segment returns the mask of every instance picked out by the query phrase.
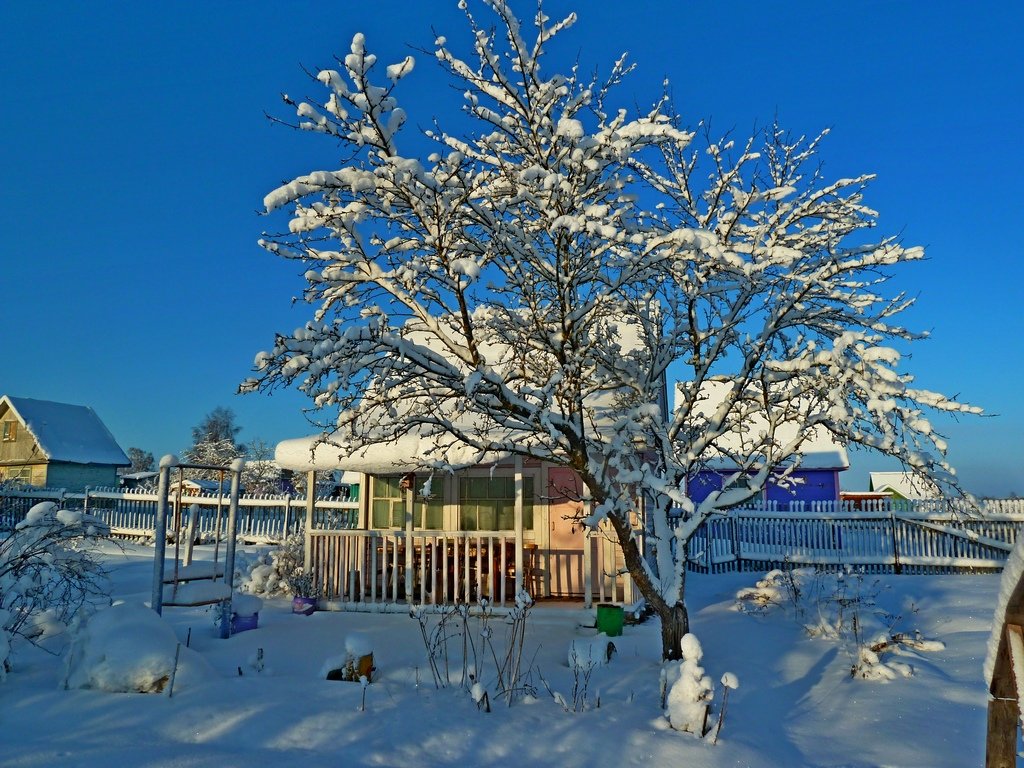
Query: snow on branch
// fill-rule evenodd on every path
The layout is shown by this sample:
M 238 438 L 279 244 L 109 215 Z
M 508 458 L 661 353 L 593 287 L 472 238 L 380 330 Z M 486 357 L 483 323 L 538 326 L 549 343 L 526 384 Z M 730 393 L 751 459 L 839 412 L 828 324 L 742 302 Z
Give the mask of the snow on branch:
M 286 232 L 263 235 L 263 248 L 305 263 L 312 320 L 258 354 L 246 391 L 296 385 L 318 406 L 341 413 L 332 441 L 345 452 L 415 437 L 425 445 L 424 465 L 449 470 L 482 456 L 520 454 L 575 469 L 594 502 L 587 524 L 610 521 L 640 591 L 671 603 L 681 598 L 684 545 L 703 519 L 760 494 L 767 482 L 791 483 L 806 454 L 826 437 L 840 446 L 861 445 L 898 457 L 913 471 L 934 476 L 952 494 L 960 491 L 928 411 L 970 414 L 979 410 L 916 386 L 895 350 L 923 337 L 898 322 L 912 301 L 892 286 L 903 265 L 923 258 L 923 251 L 889 237 L 871 238 L 877 218 L 865 201 L 872 175 L 826 179 L 818 159 L 826 132 L 808 139 L 774 125 L 739 141 L 688 128 L 667 98 L 636 112 L 607 106 L 630 69 L 621 58 L 604 82 L 582 79 L 576 64 L 560 71 L 539 65 L 552 38 L 570 27 L 575 17 L 553 23 L 539 14 L 529 34 L 504 1 L 487 1 L 497 29 L 478 21 L 464 5 L 473 56 L 460 59 L 439 36 L 435 61 L 464 96 L 465 117 L 450 131 L 443 116 L 418 116 L 431 149 L 407 156 L 398 152 L 397 134 L 408 121 L 393 95 L 397 82 L 420 73 L 410 58 L 388 66 L 377 85 L 374 56 L 358 34 L 337 69 L 318 73 L 322 106 L 292 102 L 302 127 L 334 136 L 351 155 L 341 168 L 301 174 L 264 198 L 267 214 L 290 216 Z M 688 482 L 708 468 L 725 473 L 727 485 L 697 505 L 687 495 Z M 646 498 L 649 541 L 657 542 L 655 563 L 639 554 L 632 525 L 639 498 Z M 678 379 L 670 405 L 668 376 Z

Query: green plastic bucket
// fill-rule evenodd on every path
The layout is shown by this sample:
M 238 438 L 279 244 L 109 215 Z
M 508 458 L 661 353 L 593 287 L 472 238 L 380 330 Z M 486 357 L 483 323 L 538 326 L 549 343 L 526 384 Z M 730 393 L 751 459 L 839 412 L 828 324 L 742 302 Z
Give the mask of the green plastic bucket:
M 602 603 L 597 606 L 596 626 L 599 632 L 611 637 L 622 635 L 622 631 L 624 623 L 624 611 L 622 606 L 613 604 Z

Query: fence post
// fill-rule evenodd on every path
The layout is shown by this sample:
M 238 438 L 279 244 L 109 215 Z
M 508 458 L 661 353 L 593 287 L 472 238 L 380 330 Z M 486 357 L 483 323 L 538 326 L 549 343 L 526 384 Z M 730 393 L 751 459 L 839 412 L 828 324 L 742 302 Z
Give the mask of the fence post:
M 899 551 L 898 538 L 896 530 L 896 518 L 894 510 L 889 513 L 893 549 L 894 567 L 895 574 L 902 574 L 902 568 L 899 557 Z
M 743 571 L 741 559 L 741 549 L 739 539 L 737 516 L 730 510 L 727 514 L 727 519 L 729 526 L 734 566 L 735 571 L 739 572 Z M 709 573 L 711 572 L 709 567 Z

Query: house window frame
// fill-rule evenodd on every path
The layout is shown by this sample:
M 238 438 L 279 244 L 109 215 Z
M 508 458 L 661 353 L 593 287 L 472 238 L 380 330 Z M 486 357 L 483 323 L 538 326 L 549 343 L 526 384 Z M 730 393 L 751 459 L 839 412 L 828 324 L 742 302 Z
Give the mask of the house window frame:
M 369 510 L 369 518 L 370 528 L 377 530 L 405 529 L 405 504 L 407 492 L 400 487 L 403 475 L 384 475 L 370 477 Z M 444 491 L 444 483 L 435 478 L 432 488 L 433 492 L 428 502 L 418 496 L 414 496 L 414 530 L 443 530 L 445 502 Z M 423 484 L 417 481 L 417 487 Z
M 488 472 L 483 474 L 471 473 L 459 475 L 456 492 L 457 500 L 458 530 L 463 531 L 514 531 L 515 483 L 515 474 L 492 474 Z M 523 473 L 523 531 L 532 531 L 536 522 L 537 507 L 536 490 L 539 484 L 535 473 Z M 485 506 L 489 501 L 494 505 L 493 515 L 494 527 L 481 527 L 480 518 L 481 507 Z M 499 495 L 490 492 L 499 481 L 504 485 L 506 493 Z M 467 512 L 467 508 L 470 504 L 477 507 L 471 518 Z M 502 509 L 498 505 L 504 501 L 508 508 L 504 513 L 504 521 Z M 486 495 L 480 495 L 479 490 L 490 485 Z M 472 488 L 473 492 L 470 496 L 465 492 Z M 501 522 L 507 522 L 508 526 L 501 526 Z
M 13 442 L 17 440 L 18 422 L 14 420 L 3 420 L 2 438 L 2 442 Z

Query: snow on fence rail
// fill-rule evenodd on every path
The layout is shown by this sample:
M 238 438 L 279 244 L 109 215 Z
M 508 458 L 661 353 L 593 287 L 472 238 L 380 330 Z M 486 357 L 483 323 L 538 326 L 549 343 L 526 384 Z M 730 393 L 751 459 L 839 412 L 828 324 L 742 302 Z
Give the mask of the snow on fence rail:
M 789 510 L 744 507 L 706 521 L 689 543 L 688 562 L 691 569 L 702 572 L 759 571 L 777 567 L 814 566 L 828 568 L 855 566 L 871 572 L 920 573 L 1000 570 L 1024 525 L 1024 503 L 1020 500 L 982 501 L 981 508 L 970 511 L 960 503 L 932 502 L 882 502 L 856 509 L 845 503 L 796 505 Z
M 52 500 L 67 506 L 81 507 L 107 523 L 116 536 L 152 536 L 155 530 L 158 499 L 156 492 L 142 490 L 90 489 L 82 493 L 69 493 L 61 489 L 18 488 L 0 490 L 0 529 L 11 527 L 23 518 L 31 506 L 41 501 Z M 306 498 L 280 495 L 248 495 L 239 498 L 238 534 L 240 538 L 256 541 L 276 542 L 301 528 L 305 518 Z M 172 494 L 169 499 L 168 514 L 171 519 L 187 518 L 194 507 L 197 513 L 195 529 L 198 538 L 209 538 L 215 535 L 218 523 L 223 527 L 227 520 L 228 497 L 214 494 Z M 318 497 L 314 502 L 313 528 L 320 529 L 341 530 L 355 528 L 358 523 L 358 502 Z

